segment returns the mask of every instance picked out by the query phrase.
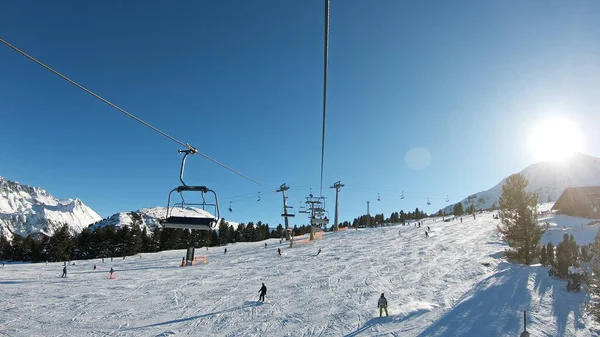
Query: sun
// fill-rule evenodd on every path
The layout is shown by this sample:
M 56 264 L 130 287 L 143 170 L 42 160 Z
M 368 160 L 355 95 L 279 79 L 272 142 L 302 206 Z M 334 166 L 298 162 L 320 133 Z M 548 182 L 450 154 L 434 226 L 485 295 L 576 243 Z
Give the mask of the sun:
M 534 125 L 530 138 L 530 149 L 537 161 L 561 161 L 567 159 L 573 152 L 581 151 L 582 143 L 582 138 L 581 133 L 577 128 L 573 122 L 565 118 L 548 118 L 540 121 Z

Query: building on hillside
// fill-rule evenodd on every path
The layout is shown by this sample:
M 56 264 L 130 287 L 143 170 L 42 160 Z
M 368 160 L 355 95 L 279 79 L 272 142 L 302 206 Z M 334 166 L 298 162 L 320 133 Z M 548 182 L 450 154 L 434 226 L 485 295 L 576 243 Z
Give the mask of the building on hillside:
M 591 187 L 569 187 L 565 189 L 551 209 L 560 214 L 564 214 L 574 216 L 595 219 L 600 218 L 600 186 L 595 186 Z

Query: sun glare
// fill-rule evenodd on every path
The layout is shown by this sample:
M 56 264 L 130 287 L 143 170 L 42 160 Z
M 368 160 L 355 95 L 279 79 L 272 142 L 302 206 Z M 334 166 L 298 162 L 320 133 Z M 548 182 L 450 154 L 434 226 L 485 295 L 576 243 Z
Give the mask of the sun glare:
M 537 161 L 560 161 L 566 159 L 574 152 L 581 151 L 582 141 L 581 133 L 577 129 L 574 123 L 567 119 L 561 118 L 551 118 L 542 120 L 534 126 L 530 138 L 530 149 Z

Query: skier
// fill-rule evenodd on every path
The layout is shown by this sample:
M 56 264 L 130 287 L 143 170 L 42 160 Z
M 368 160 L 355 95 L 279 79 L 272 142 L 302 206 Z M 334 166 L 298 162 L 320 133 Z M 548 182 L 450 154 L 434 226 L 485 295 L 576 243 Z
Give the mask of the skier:
M 227 252 L 227 248 L 224 249 L 224 254 L 228 253 Z
M 123 256 L 123 260 L 125 260 L 125 256 Z
M 460 220 L 461 224 L 463 220 L 461 216 Z
M 181 267 L 185 267 L 185 257 L 183 257 L 182 260 Z
M 266 250 L 267 246 L 267 243 L 264 243 L 264 247 Z
M 111 279 L 115 278 L 113 276 L 114 271 L 112 267 L 111 267 L 109 277 Z
M 61 277 L 64 278 L 68 277 L 67 276 L 67 268 L 65 264 L 63 268 L 63 273 Z
M 102 263 L 104 263 L 104 258 L 102 258 Z
M 428 237 L 429 237 L 428 233 L 429 232 L 425 231 L 425 236 Z
M 278 248 L 278 253 L 280 257 L 281 255 L 281 250 L 282 249 Z
M 94 264 L 93 270 L 95 271 L 97 268 L 96 264 Z
M 264 301 L 267 290 L 267 289 L 263 282 L 262 285 L 262 286 L 259 291 L 260 295 L 259 297 L 259 301 L 265 302 Z
M 317 255 L 318 256 L 321 252 L 321 248 L 319 248 Z
M 378 306 L 380 313 L 380 317 L 382 317 L 382 311 L 385 310 L 386 316 L 390 316 L 388 314 L 387 305 L 387 301 L 382 292 L 381 296 L 378 301 Z
M 430 231 L 430 227 L 428 225 L 427 227 L 428 231 Z

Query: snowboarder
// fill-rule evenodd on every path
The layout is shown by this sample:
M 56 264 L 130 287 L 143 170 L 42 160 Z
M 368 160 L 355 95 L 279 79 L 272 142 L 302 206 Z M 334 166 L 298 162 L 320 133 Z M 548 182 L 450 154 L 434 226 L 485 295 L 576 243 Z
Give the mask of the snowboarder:
M 381 296 L 378 301 L 378 306 L 380 313 L 380 317 L 382 317 L 382 311 L 385 310 L 386 316 L 390 316 L 388 314 L 387 305 L 387 301 L 382 292 Z
M 224 249 L 224 254 L 228 253 L 227 252 L 227 248 Z
M 68 277 L 67 276 L 67 268 L 65 264 L 63 268 L 63 273 L 61 277 L 64 278 Z
M 94 264 L 93 270 L 95 271 L 97 268 L 96 264 Z
M 280 257 L 281 255 L 281 250 L 282 249 L 278 248 L 278 253 Z
M 321 252 L 321 248 L 319 248 L 317 255 L 318 256 Z
M 265 302 L 264 301 L 267 290 L 267 289 L 263 282 L 262 285 L 262 286 L 259 291 L 260 295 L 259 297 L 259 301 Z

